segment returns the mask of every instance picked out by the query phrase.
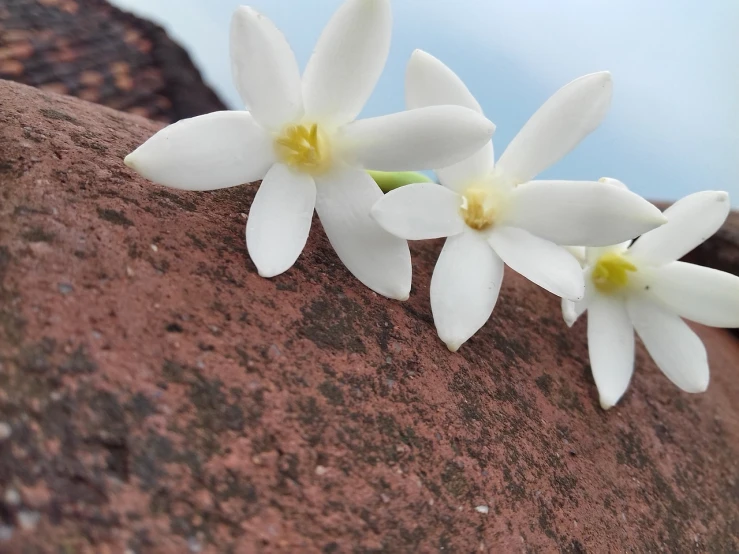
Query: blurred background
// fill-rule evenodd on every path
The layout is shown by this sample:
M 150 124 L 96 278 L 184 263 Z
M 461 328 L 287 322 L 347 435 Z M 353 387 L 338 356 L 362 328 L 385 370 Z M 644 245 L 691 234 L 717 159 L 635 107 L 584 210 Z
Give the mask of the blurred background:
M 556 90 L 579 75 L 609 69 L 614 77 L 614 103 L 606 122 L 575 151 L 544 174 L 542 178 L 595 179 L 604 176 L 619 178 L 635 191 L 651 199 L 673 200 L 697 190 L 718 189 L 730 191 L 734 207 L 739 201 L 739 1 L 643 0 L 394 0 L 394 36 L 388 66 L 363 115 L 372 116 L 402 110 L 404 67 L 413 49 L 422 48 L 444 61 L 461 76 L 497 127 L 494 143 L 499 155 L 532 113 Z M 120 13 L 106 11 L 101 0 L 0 0 L 0 19 L 15 6 L 36 4 L 46 10 L 54 8 L 70 17 L 89 19 L 95 11 L 97 54 L 113 39 L 131 50 L 134 61 L 124 60 L 119 47 L 101 73 L 109 91 L 61 79 L 67 93 L 99 97 L 97 101 L 166 121 L 220 108 L 243 108 L 231 82 L 228 49 L 229 18 L 240 0 L 112 0 L 113 5 L 160 25 L 190 56 L 195 66 L 155 28 Z M 303 68 L 322 29 L 342 0 L 255 0 L 249 3 L 270 18 L 284 31 Z M 12 78 L 3 73 L 3 48 L 9 45 L 0 42 L 0 78 Z M 121 96 L 119 84 L 129 85 L 128 96 Z M 206 85 L 196 77 L 199 69 Z M 17 80 L 24 80 L 22 67 Z

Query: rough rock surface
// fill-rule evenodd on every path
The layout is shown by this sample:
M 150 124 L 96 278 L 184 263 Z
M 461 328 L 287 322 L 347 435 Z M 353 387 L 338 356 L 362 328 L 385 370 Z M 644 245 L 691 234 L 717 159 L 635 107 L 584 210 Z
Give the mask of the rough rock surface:
M 734 274 L 739 276 L 739 212 L 734 211 L 729 216 L 725 225 L 707 242 L 687 255 L 685 260 L 694 263 L 711 267 Z
M 620 406 L 603 413 L 589 372 L 584 325 L 568 331 L 560 319 L 557 300 L 509 271 L 493 319 L 457 354 L 450 354 L 434 333 L 428 299 L 429 279 L 441 242 L 414 244 L 414 289 L 406 303 L 383 299 L 357 283 L 338 262 L 317 221 L 305 251 L 292 271 L 272 280 L 259 278 L 244 249 L 244 219 L 256 187 L 245 186 L 213 193 L 181 193 L 148 184 L 122 165 L 121 158 L 156 130 L 157 123 L 4 81 L 0 86 L 0 549 L 4 553 L 184 553 L 316 552 L 327 553 L 432 552 L 727 552 L 739 550 L 739 342 L 727 331 L 700 328 L 712 361 L 712 382 L 707 394 L 691 396 L 672 387 L 639 346 L 634 382 Z
M 161 27 L 113 7 L 104 0 L 3 0 L 0 4 L 0 78 L 13 80 L 46 90 L 75 96 L 124 111 L 167 122 L 224 109 L 223 103 L 205 83 L 186 52 L 168 36 Z

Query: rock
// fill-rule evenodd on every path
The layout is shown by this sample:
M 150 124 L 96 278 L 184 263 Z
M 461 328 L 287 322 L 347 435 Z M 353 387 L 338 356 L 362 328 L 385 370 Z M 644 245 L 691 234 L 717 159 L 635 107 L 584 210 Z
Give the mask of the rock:
M 132 113 L 167 122 L 224 109 L 224 104 L 204 82 L 185 50 L 173 41 L 161 27 L 112 6 L 104 0 L 13 0 L 0 4 L 0 78 L 9 79 L 50 91 L 71 95 Z
M 723 227 L 709 240 L 686 256 L 685 261 L 715 268 L 735 275 L 739 275 L 739 239 L 739 212 L 733 211 L 730 215 Z
M 0 490 L 17 489 L 22 503 L 0 506 L 4 553 L 113 552 L 157 553 L 300 552 L 601 552 L 610 551 L 726 552 L 739 550 L 739 382 L 736 371 L 739 342 L 727 331 L 697 327 L 712 358 L 712 383 L 705 395 L 682 394 L 660 373 L 640 346 L 633 385 L 617 409 L 601 411 L 589 370 L 583 322 L 571 331 L 562 324 L 558 301 L 509 270 L 493 319 L 456 354 L 449 353 L 434 332 L 428 297 L 430 276 L 441 242 L 414 243 L 414 289 L 405 303 L 380 298 L 353 279 L 339 262 L 316 221 L 305 251 L 294 268 L 272 280 L 259 278 L 244 249 L 244 218 L 257 187 L 249 186 L 202 194 L 166 190 L 141 179 L 122 165 L 122 157 L 158 129 L 158 124 L 79 101 L 2 81 L 0 91 L 0 420 L 12 426 L 12 435 L 0 444 Z M 26 531 L 29 513 L 40 514 L 33 531 Z

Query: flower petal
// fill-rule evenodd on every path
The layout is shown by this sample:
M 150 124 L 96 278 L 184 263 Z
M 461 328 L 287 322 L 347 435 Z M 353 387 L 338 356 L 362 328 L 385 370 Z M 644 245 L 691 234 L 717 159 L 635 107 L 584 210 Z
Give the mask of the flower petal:
M 526 230 L 514 227 L 504 226 L 495 228 L 489 233 L 487 241 L 509 267 L 531 281 L 558 296 L 574 300 L 583 299 L 585 288 L 583 272 L 577 259 L 562 247 L 533 235 Z
M 398 188 L 384 195 L 372 208 L 371 213 L 373 218 L 387 231 L 406 240 L 420 240 L 452 236 L 460 233 L 465 229 L 465 224 L 459 212 L 462 200 L 458 194 L 436 183 L 415 183 Z
M 279 130 L 287 123 L 295 120 L 302 115 L 302 94 L 300 72 L 293 52 L 285 37 L 270 20 L 250 7 L 240 6 L 234 13 L 231 25 L 230 45 L 232 74 L 235 85 L 243 100 L 254 116 L 263 126 L 273 130 Z
M 653 303 L 646 301 L 642 296 L 631 296 L 627 302 L 627 309 L 633 325 L 656 364 L 671 381 L 682 390 L 694 393 L 706 391 L 709 381 L 709 370 L 706 350 L 701 340 L 680 317 Z
M 565 246 L 566 250 L 576 258 L 582 267 L 585 267 L 587 264 L 587 248 L 582 246 Z
M 509 145 L 499 160 L 497 166 L 498 170 L 516 183 L 527 182 L 562 158 L 599 125 L 604 118 L 610 106 L 612 94 L 612 80 L 609 72 L 600 72 L 578 78 L 556 92 L 529 120 Z
M 634 332 L 623 297 L 617 296 L 594 294 L 588 309 L 588 346 L 591 369 L 599 394 L 601 407 L 606 410 L 614 406 L 623 395 L 629 384 L 634 368 Z
M 405 83 L 406 103 L 407 107 L 412 109 L 437 105 L 455 105 L 469 108 L 483 114 L 482 108 L 463 82 L 452 70 L 439 60 L 427 52 L 417 49 L 412 54 L 406 69 Z
M 710 268 L 682 262 L 672 262 L 659 267 L 649 269 L 647 278 L 648 286 L 644 293 L 663 304 L 681 317 L 709 326 L 732 328 L 739 328 L 739 277 L 731 274 Z
M 317 194 L 316 210 L 327 235 L 337 254 L 350 272 L 369 288 L 382 295 L 399 300 L 407 300 L 411 287 L 411 259 L 407 242 L 383 230 L 370 215 L 371 208 L 383 195 L 377 185 L 367 173 L 359 169 L 347 167 L 339 167 L 329 173 L 316 178 Z
M 305 246 L 311 225 L 316 196 L 316 189 L 314 181 L 309 175 L 291 172 L 285 165 L 278 163 L 271 168 L 261 184 L 250 209 L 246 227 L 246 240 L 249 253 L 262 277 L 273 277 L 282 273 L 291 267 Z
M 572 327 L 580 316 L 586 311 L 594 294 L 592 282 L 588 275 L 584 275 L 585 291 L 584 297 L 578 301 L 572 301 L 562 297 L 561 306 L 564 321 L 568 327 Z
M 346 0 L 334 15 L 324 30 L 307 65 L 303 78 L 303 90 L 306 113 L 309 117 L 338 126 L 354 120 L 370 96 L 384 68 L 389 51 L 391 37 L 392 17 L 389 0 Z
M 481 148 L 492 136 L 495 126 L 483 116 L 469 109 L 457 106 L 431 106 L 384 116 L 355 121 L 344 126 L 337 135 L 337 145 L 348 164 L 360 164 L 367 169 L 390 171 L 421 170 L 436 167 L 443 167 L 461 161 Z
M 490 317 L 498 297 L 504 271 L 504 264 L 480 235 L 469 230 L 447 239 L 435 267 L 432 277 L 430 288 L 431 307 L 438 335 L 451 351 L 455 351 L 484 325 Z
M 603 177 L 598 180 L 598 182 L 607 184 L 618 187 L 619 188 L 625 190 L 629 190 L 627 186 L 622 182 L 616 179 L 605 177 Z
M 582 300 L 577 302 L 561 298 L 561 309 L 564 321 L 568 327 L 572 327 L 585 310 L 579 310 L 577 306 L 584 306 L 585 304 Z
M 265 131 L 254 119 L 249 112 L 221 111 L 179 121 L 162 129 L 125 158 L 125 164 L 155 183 L 178 189 L 203 191 L 231 187 L 263 178 L 267 171 L 276 160 L 271 142 Z
M 630 248 L 632 256 L 656 265 L 677 260 L 705 241 L 719 229 L 726 219 L 730 210 L 729 194 L 722 191 L 704 191 L 689 195 L 679 200 L 664 212 L 668 221 L 665 225 L 640 237 Z
M 599 247 L 590 247 L 586 248 L 585 262 L 580 262 L 584 266 L 592 266 L 598 262 L 599 258 L 606 254 L 611 254 L 628 255 L 628 247 L 632 244 L 633 240 L 629 240 L 614 245 Z
M 532 181 L 516 187 L 511 194 L 510 207 L 506 215 L 506 223 L 523 228 L 538 236 L 562 245 L 604 246 L 632 239 L 663 224 L 666 220 L 659 209 L 633 192 L 600 182 L 574 181 Z
M 483 147 L 470 157 L 450 166 L 443 168 L 435 169 L 439 182 L 443 185 L 457 192 L 462 192 L 471 185 L 484 181 L 492 173 L 494 165 L 494 152 L 492 139 L 483 146 Z
M 421 50 L 414 50 L 406 70 L 406 105 L 412 109 L 437 105 L 455 105 L 465 107 L 483 113 L 479 104 L 459 77 L 449 68 L 438 59 Z M 472 182 L 482 180 L 492 172 L 494 165 L 494 156 L 492 139 L 470 157 L 446 168 L 435 168 L 440 183 L 453 190 L 460 192 Z

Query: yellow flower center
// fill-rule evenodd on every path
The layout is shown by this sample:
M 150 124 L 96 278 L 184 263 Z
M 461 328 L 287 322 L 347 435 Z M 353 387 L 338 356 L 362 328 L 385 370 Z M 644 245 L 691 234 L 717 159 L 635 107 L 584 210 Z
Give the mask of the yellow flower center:
M 282 134 L 275 139 L 275 146 L 279 159 L 286 164 L 296 170 L 315 175 L 325 172 L 330 164 L 330 150 L 328 142 L 318 124 L 309 125 L 291 125 L 285 128 Z
M 463 194 L 463 201 L 460 209 L 462 217 L 467 225 L 473 229 L 480 231 L 488 228 L 494 224 L 499 206 L 496 206 L 495 197 L 489 190 L 477 187 L 469 187 Z
M 604 293 L 612 293 L 624 287 L 628 284 L 629 277 L 627 272 L 637 272 L 637 267 L 629 261 L 620 253 L 611 252 L 604 254 L 597 260 L 592 273 L 592 280 L 598 290 Z

